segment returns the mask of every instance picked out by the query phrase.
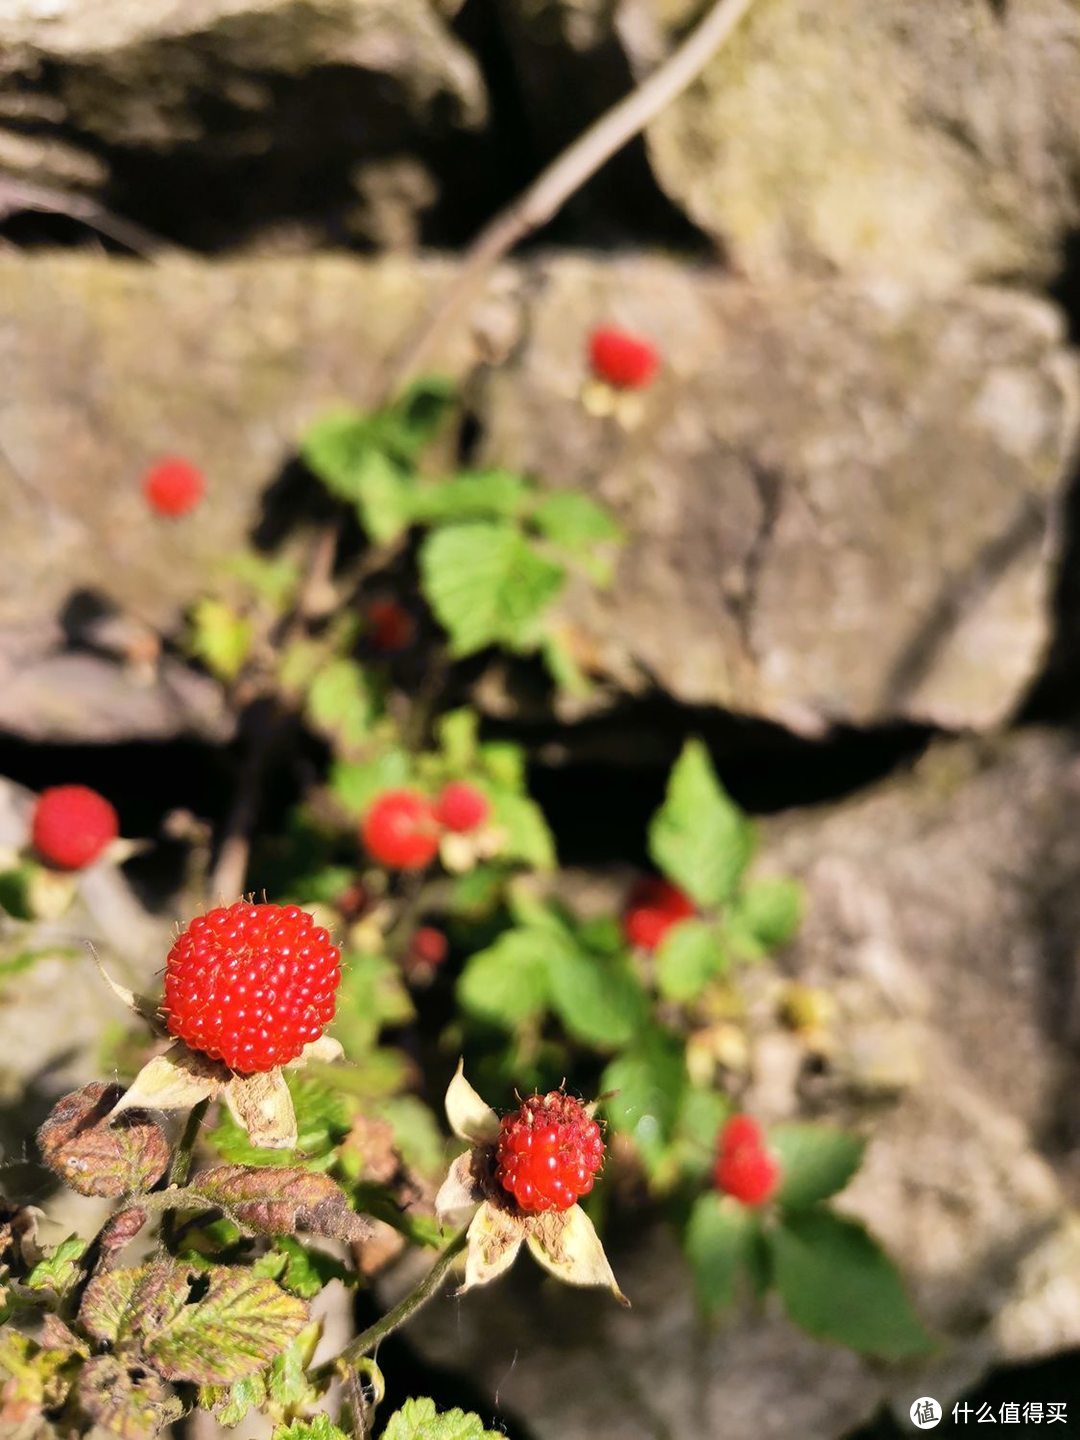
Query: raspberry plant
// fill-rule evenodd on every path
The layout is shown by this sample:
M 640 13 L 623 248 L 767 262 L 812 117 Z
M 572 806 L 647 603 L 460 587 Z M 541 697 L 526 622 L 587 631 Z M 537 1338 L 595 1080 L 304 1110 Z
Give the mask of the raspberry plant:
M 919 1354 L 929 1343 L 887 1258 L 863 1229 L 826 1205 L 858 1169 L 863 1140 L 823 1124 L 764 1124 L 740 1111 L 756 1035 L 743 992 L 796 933 L 802 900 L 796 883 L 758 868 L 753 826 L 723 789 L 701 740 L 685 744 L 647 838 L 653 872 L 628 881 L 603 911 L 579 915 L 566 901 L 553 834 L 529 790 L 525 751 L 492 733 L 473 701 L 478 663 L 496 649 L 578 700 L 595 689 L 582 647 L 557 608 L 571 575 L 602 586 L 615 565 L 619 526 L 594 500 L 497 468 L 460 470 L 446 457 L 457 400 L 450 385 L 429 379 L 374 413 L 340 412 L 314 425 L 299 448 L 335 511 L 305 570 L 290 552 L 238 555 L 219 589 L 192 604 L 186 641 L 191 658 L 218 678 L 238 715 L 248 778 L 210 876 L 196 835 L 183 929 L 161 955 L 164 993 L 142 996 L 110 981 L 132 1020 L 102 1058 L 117 1082 L 94 1081 L 60 1099 L 37 1137 L 40 1157 L 62 1183 L 114 1205 L 98 1230 L 42 1249 L 34 1213 L 13 1200 L 0 1216 L 0 1419 L 71 1437 L 98 1430 L 136 1440 L 199 1408 L 236 1427 L 255 1409 L 275 1422 L 274 1440 L 330 1440 L 379 1432 L 388 1440 L 488 1440 L 483 1420 L 412 1397 L 388 1417 L 376 1347 L 463 1266 L 462 1291 L 498 1279 L 523 1248 L 555 1278 L 623 1296 L 601 1242 L 615 1190 L 664 1213 L 680 1233 L 703 1309 L 713 1315 L 774 1285 L 793 1320 L 812 1333 L 890 1360 Z M 56 833 L 28 820 L 26 846 L 0 865 L 1 938 L 9 967 L 32 963 L 36 923 L 74 903 L 81 865 L 124 859 L 115 824 L 88 849 L 78 816 Z M 365 1291 L 408 1249 L 431 1252 L 417 1287 L 330 1358 L 323 1358 L 311 1305 L 330 1281 Z M 592 362 L 612 386 L 645 388 L 657 365 L 649 347 L 613 332 L 593 337 Z M 301 798 L 280 825 L 257 824 L 265 772 L 303 754 Z M 341 1414 L 325 1414 L 335 1381 L 344 1382 Z M 460 1053 L 502 1116 L 467 1081 Z

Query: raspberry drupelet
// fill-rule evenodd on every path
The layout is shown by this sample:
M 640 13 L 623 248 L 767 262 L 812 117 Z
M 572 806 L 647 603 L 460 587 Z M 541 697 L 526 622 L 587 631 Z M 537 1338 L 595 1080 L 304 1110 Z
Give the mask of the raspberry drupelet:
M 591 1118 L 580 1101 L 559 1090 L 543 1095 L 532 1095 L 515 1111 L 502 1118 L 496 1151 L 496 1180 L 514 1198 L 522 1212 L 534 1213 L 566 1211 L 593 1188 L 594 1180 L 603 1163 L 605 1148 L 599 1124 Z
M 307 1044 L 319 1038 L 333 1017 L 340 976 L 340 952 L 312 916 L 298 907 L 241 901 L 197 916 L 177 938 L 166 960 L 163 1009 L 169 1031 L 191 1047 L 245 1074 L 263 1072 L 296 1059 Z

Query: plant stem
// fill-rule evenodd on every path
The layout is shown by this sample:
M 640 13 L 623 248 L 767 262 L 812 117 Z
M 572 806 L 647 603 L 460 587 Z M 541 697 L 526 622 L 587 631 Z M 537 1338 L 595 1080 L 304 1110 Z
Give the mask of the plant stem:
M 445 1247 L 434 1264 L 416 1287 L 383 1316 L 359 1335 L 337 1356 L 323 1365 L 318 1372 L 323 1378 L 352 1368 L 380 1343 L 404 1324 L 440 1290 L 459 1254 L 464 1250 L 467 1240 L 467 1229 L 462 1229 Z
M 550 221 L 566 201 L 627 143 L 636 136 L 696 79 L 752 6 L 753 0 L 716 0 L 704 18 L 683 43 L 634 90 L 606 112 L 548 166 L 525 192 L 497 216 L 475 239 L 436 309 L 424 318 L 389 371 L 388 392 L 393 393 L 426 363 L 439 340 L 482 286 L 492 268 L 529 233 Z
M 169 1191 L 176 1189 L 182 1190 L 186 1185 L 190 1172 L 194 1150 L 202 1123 L 209 1105 L 209 1100 L 205 1099 L 192 1106 L 170 1167 L 168 1186 Z M 162 1220 L 161 1241 L 169 1249 L 174 1241 L 174 1215 L 172 1209 L 167 1209 Z

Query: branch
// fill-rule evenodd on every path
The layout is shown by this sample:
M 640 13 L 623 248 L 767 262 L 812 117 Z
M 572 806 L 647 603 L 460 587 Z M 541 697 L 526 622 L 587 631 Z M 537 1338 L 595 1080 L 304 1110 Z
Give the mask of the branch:
M 631 93 L 604 114 L 544 171 L 530 187 L 483 230 L 465 254 L 464 261 L 434 312 L 426 317 L 390 368 L 386 392 L 393 393 L 420 369 L 454 320 L 479 291 L 491 269 L 529 233 L 550 221 L 570 196 L 583 186 L 611 157 L 636 136 L 697 78 L 752 6 L 753 0 L 716 0 L 711 10 L 678 49 Z

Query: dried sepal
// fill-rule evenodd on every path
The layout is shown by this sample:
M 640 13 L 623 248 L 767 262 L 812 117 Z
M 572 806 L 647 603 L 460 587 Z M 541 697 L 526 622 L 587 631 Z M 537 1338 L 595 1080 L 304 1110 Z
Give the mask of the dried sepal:
M 109 1116 L 123 1093 L 120 1086 L 95 1082 L 60 1099 L 38 1132 L 37 1139 L 41 1155 L 50 1169 L 80 1194 L 112 1198 L 150 1188 L 165 1174 L 172 1148 L 164 1129 L 148 1115 L 133 1109 L 127 1111 L 117 1124 L 109 1124 Z
M 485 1201 L 477 1210 L 469 1226 L 467 1240 L 465 1280 L 460 1293 L 490 1282 L 507 1271 L 516 1258 L 525 1237 L 525 1226 L 521 1217 Z
M 629 1306 L 629 1302 L 618 1285 L 600 1240 L 589 1217 L 579 1205 L 574 1205 L 566 1211 L 531 1217 L 526 1243 L 535 1260 L 559 1280 L 575 1286 L 607 1288 L 622 1305 Z
M 122 985 L 111 976 L 105 968 L 92 944 L 87 945 L 95 965 L 108 987 L 127 1009 L 144 1021 L 156 1035 L 163 1036 L 167 1033 L 161 1019 L 158 1004 L 147 997 L 139 995 L 129 988 Z
M 246 1132 L 252 1145 L 259 1148 L 294 1149 L 298 1141 L 297 1123 L 292 1099 L 281 1069 L 275 1069 L 248 1076 L 233 1075 L 224 1089 L 224 1098 L 233 1117 Z
M 484 1198 L 484 1188 L 476 1178 L 473 1151 L 466 1151 L 453 1161 L 446 1177 L 435 1198 L 435 1210 L 441 1224 L 460 1223 Z
M 331 1064 L 344 1058 L 344 1051 L 341 1043 L 335 1038 L 325 1034 L 305 1045 L 299 1056 L 290 1063 L 290 1068 L 302 1068 L 309 1063 Z
M 499 1135 L 499 1120 L 494 1110 L 486 1104 L 464 1076 L 464 1061 L 460 1059 L 445 1096 L 445 1107 L 448 1121 L 453 1132 L 457 1137 L 473 1144 L 493 1143 Z
M 154 1057 L 144 1065 L 130 1086 L 110 1112 L 110 1120 L 132 1108 L 156 1110 L 187 1110 L 204 1100 L 217 1098 L 231 1081 L 231 1072 L 221 1063 L 194 1052 L 178 1040 L 163 1054 Z

